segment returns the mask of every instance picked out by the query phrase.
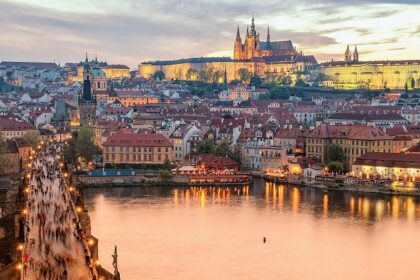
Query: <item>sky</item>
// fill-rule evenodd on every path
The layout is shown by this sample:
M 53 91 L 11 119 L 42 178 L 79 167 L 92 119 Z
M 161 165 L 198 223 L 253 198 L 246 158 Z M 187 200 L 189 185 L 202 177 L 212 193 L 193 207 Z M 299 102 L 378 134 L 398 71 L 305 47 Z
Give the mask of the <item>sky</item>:
M 270 28 L 271 41 L 291 40 L 297 48 L 307 55 L 313 54 L 319 62 L 341 59 L 348 44 L 353 48 L 357 45 L 361 60 L 420 59 L 420 0 L 391 1 L 387 0 L 263 0 L 67 0 L 0 0 L 0 60 L 57 62 L 56 63 L 74 62 L 82 60 L 87 52 L 92 59 L 96 55 L 100 61 L 106 61 L 111 64 L 125 64 L 134 69 L 141 62 L 152 60 L 162 60 L 208 56 L 232 56 L 237 26 L 239 25 L 242 39 L 254 13 L 256 26 L 261 39 L 265 41 L 268 24 Z

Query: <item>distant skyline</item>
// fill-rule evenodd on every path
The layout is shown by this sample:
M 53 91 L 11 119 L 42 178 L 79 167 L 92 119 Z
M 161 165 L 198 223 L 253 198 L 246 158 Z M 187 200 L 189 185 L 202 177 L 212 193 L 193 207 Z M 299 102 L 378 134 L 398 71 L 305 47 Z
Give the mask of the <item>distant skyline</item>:
M 151 60 L 163 60 L 207 56 L 232 56 L 234 40 L 238 24 L 243 38 L 254 13 L 256 26 L 262 41 L 266 39 L 267 25 L 270 25 L 271 41 L 292 40 L 295 46 L 306 54 L 313 54 L 320 62 L 335 59 L 342 59 L 348 43 L 354 50 L 354 45 L 358 46 L 361 60 L 404 59 L 420 59 L 420 0 L 403 0 L 397 4 L 387 0 L 324 0 L 282 1 L 216 0 L 211 1 L 177 0 L 156 0 L 152 1 L 134 0 L 115 1 L 97 0 L 84 1 L 80 0 L 67 1 L 51 0 L 0 0 L 0 25 L 2 29 L 0 39 L 0 60 L 60 62 L 60 63 L 81 61 L 87 51 L 92 59 L 97 55 L 99 60 L 114 64 L 125 64 L 134 69 L 140 62 Z

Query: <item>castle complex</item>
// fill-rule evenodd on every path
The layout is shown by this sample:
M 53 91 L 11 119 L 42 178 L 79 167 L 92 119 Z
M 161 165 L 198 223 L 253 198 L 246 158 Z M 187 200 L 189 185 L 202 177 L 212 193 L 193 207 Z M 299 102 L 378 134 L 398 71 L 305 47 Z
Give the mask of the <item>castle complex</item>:
M 226 68 L 228 82 L 229 81 L 240 79 L 239 69 L 245 69 L 252 75 L 263 77 L 267 75 L 279 76 L 293 74 L 300 72 L 307 73 L 314 69 L 317 64 L 315 57 L 310 55 L 306 56 L 301 52 L 297 52 L 291 41 L 270 41 L 270 34 L 268 27 L 266 42 L 260 41 L 260 37 L 256 30 L 254 18 L 252 18 L 251 30 L 248 30 L 243 44 L 238 27 L 235 41 L 233 59 L 226 57 L 193 58 L 167 61 L 161 61 L 143 62 L 138 67 L 139 75 L 148 78 L 158 71 L 163 71 L 165 75 L 166 79 L 181 80 L 193 80 L 198 78 L 197 75 L 188 75 L 193 71 L 197 73 L 205 71 L 210 71 L 218 74 L 217 82 L 222 82 L 222 77 Z

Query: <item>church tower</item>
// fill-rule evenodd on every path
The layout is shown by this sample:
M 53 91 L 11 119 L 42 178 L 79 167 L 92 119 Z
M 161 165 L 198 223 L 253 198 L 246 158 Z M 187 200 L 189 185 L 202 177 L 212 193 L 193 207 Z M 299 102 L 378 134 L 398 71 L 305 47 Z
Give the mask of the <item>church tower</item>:
M 78 105 L 79 103 L 80 125 L 82 127 L 93 127 L 96 119 L 96 108 L 97 102 L 95 97 L 92 92 L 92 84 L 91 86 L 92 78 L 92 74 L 90 65 L 88 60 L 87 53 L 84 65 L 83 74 L 83 84 L 82 91 L 79 96 Z
M 345 54 L 345 62 L 351 62 L 352 60 L 352 53 L 351 53 L 349 45 L 348 44 Z
M 234 60 L 238 60 L 242 59 L 243 54 L 242 51 L 243 51 L 242 46 L 242 40 L 240 34 L 239 26 L 238 24 L 236 39 L 235 38 L 234 49 Z
M 353 54 L 353 61 L 355 62 L 359 62 L 359 56 L 357 48 L 357 46 L 356 44 Z
M 267 49 L 270 49 L 270 29 L 268 24 L 267 35 Z

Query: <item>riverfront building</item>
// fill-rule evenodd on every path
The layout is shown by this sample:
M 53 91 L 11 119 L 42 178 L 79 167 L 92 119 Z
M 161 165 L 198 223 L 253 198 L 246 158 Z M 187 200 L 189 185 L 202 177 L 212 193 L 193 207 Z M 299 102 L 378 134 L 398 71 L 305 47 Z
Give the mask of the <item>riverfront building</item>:
M 127 130 L 121 130 L 110 137 L 102 144 L 103 148 L 103 157 L 104 163 L 132 163 L 139 164 L 137 163 L 152 164 L 162 164 L 167 160 L 172 161 L 172 144 L 163 134 L 141 133 L 134 133 Z
M 341 147 L 344 157 L 345 168 L 349 170 L 357 158 L 369 152 L 379 152 L 390 153 L 392 150 L 392 142 L 393 138 L 385 133 L 380 129 L 372 126 L 352 125 L 337 125 L 321 124 L 310 133 L 308 135 L 306 139 L 306 153 L 307 157 L 318 157 L 323 163 L 327 163 L 328 145 L 335 144 Z
M 376 152 L 374 153 L 368 153 L 358 158 L 352 167 L 353 175 L 359 178 L 376 179 L 392 179 L 402 181 L 420 181 L 420 156 L 416 154 L 390 153 Z
M 420 60 L 399 60 L 391 61 L 387 60 L 379 61 L 359 61 L 359 55 L 356 48 L 353 54 L 353 59 L 349 47 L 344 56 L 344 61 L 333 61 L 320 64 L 319 71 L 325 75 L 327 79 L 323 84 L 340 89 L 382 89 L 386 88 L 395 89 L 403 89 L 407 86 L 409 88 L 420 88 Z

